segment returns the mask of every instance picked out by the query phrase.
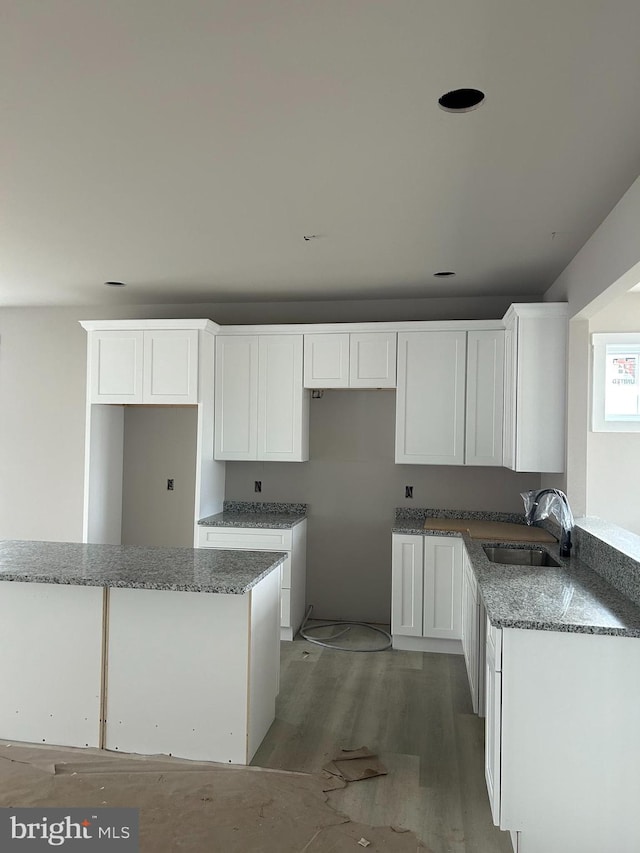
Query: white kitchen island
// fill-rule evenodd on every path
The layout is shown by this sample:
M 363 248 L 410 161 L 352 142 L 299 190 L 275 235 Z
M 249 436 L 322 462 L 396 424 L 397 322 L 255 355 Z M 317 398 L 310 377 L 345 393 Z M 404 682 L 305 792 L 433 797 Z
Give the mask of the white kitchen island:
M 108 749 L 145 754 L 168 754 L 185 758 L 240 764 L 249 763 L 274 719 L 279 677 L 280 566 L 285 554 L 178 548 L 151 548 L 67 543 L 0 541 L 0 739 Z

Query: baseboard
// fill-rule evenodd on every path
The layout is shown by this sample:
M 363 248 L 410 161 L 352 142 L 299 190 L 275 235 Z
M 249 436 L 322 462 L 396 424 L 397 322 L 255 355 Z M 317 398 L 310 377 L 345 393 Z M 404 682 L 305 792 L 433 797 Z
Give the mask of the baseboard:
M 292 641 L 294 637 L 294 633 L 292 627 L 280 627 L 280 641 Z
M 413 651 L 442 653 L 463 655 L 462 641 L 460 640 L 419 637 L 400 635 L 393 635 L 392 640 L 393 649 Z

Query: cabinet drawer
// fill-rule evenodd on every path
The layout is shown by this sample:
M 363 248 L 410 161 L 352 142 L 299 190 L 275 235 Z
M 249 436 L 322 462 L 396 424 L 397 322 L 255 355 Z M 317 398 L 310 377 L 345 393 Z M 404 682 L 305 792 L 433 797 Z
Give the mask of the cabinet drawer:
M 486 621 L 487 629 L 486 635 L 487 641 L 487 662 L 495 672 L 501 672 L 502 666 L 502 630 L 491 625 L 488 616 Z M 491 660 L 493 663 L 491 666 Z
M 292 547 L 292 529 L 234 528 L 203 527 L 199 527 L 198 540 L 198 546 L 225 549 L 257 550 L 268 551 L 290 551 Z

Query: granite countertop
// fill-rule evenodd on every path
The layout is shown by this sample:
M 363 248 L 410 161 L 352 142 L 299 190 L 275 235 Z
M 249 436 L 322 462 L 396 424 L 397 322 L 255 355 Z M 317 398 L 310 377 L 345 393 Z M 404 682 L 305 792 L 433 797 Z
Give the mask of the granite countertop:
M 576 558 L 565 559 L 558 557 L 558 546 L 535 545 L 551 552 L 561 564 L 561 568 L 500 565 L 489 561 L 482 548 L 483 542 L 463 536 L 474 574 L 491 624 L 500 628 L 518 628 L 640 637 L 640 608 L 619 592 L 585 563 Z M 515 543 L 504 543 L 506 548 Z
M 307 505 L 298 503 L 293 504 L 281 503 L 253 502 L 224 501 L 223 512 L 203 518 L 198 521 L 199 526 L 223 527 L 289 529 L 306 519 Z
M 244 594 L 286 559 L 286 553 L 229 550 L 125 546 L 94 544 L 17 541 L 0 541 L 0 581 L 45 583 L 232 594 Z
M 474 518 L 496 521 L 523 522 L 523 516 L 495 513 L 441 513 L 430 509 L 426 514 L 395 518 L 393 533 L 458 536 L 463 539 L 487 614 L 492 625 L 499 628 L 515 628 L 640 637 L 640 607 L 613 586 L 587 563 L 575 556 L 568 559 L 559 558 L 557 545 L 527 543 L 526 547 L 538 547 L 548 551 L 561 563 L 561 567 L 531 567 L 497 564 L 489 561 L 482 547 L 486 544 L 517 548 L 517 543 L 472 539 L 462 531 L 425 530 L 423 526 L 425 517 Z

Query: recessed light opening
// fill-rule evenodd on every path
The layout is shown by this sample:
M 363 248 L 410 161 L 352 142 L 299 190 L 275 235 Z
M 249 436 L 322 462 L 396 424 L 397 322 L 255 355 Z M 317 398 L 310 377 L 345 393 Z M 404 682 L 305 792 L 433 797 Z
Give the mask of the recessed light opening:
M 482 91 L 471 88 L 462 88 L 449 91 L 439 98 L 438 103 L 443 110 L 456 113 L 463 112 L 467 112 L 476 108 L 484 101 L 485 95 Z
M 107 281 L 103 283 L 105 286 L 114 287 L 124 287 L 127 285 L 123 282 L 113 281 Z
M 451 271 L 440 271 L 435 273 L 434 272 L 434 277 L 440 277 L 442 278 L 455 276 L 456 274 L 455 272 Z

